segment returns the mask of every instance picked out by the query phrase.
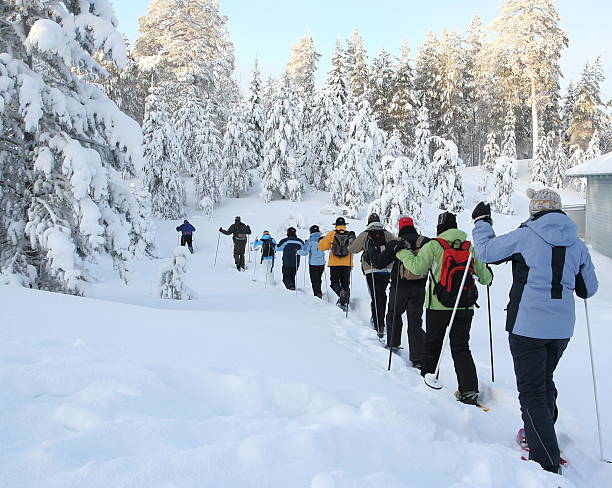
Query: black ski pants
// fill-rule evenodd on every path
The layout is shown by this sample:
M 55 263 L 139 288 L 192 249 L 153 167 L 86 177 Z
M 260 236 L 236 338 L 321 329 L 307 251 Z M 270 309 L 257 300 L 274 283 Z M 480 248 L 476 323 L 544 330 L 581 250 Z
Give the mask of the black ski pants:
M 390 273 L 370 273 L 365 275 L 369 293 L 371 300 L 371 316 L 374 321 L 374 326 L 381 334 L 384 330 L 384 320 L 387 301 L 387 289 L 390 278 Z
M 473 317 L 473 310 L 464 310 L 457 311 L 450 333 L 450 347 L 459 389 L 459 392 L 478 391 L 478 382 L 476 368 L 469 347 L 470 328 Z M 452 310 L 436 310 L 426 309 L 426 331 L 425 335 L 423 364 L 421 374 L 434 373 L 438 362 L 445 333 L 450 321 Z
M 321 283 L 323 274 L 325 269 L 325 265 L 309 265 L 309 271 L 313 294 L 321 299 L 322 294 Z
M 244 269 L 245 267 L 245 253 L 247 241 L 245 240 L 235 239 L 233 240 L 234 246 L 233 255 L 236 267 Z
M 181 246 L 183 246 L 187 245 L 191 253 L 192 252 L 193 254 L 192 239 L 192 235 L 181 235 Z
M 287 289 L 294 290 L 296 286 L 295 280 L 297 271 L 297 267 L 292 267 L 282 266 L 283 283 Z
M 510 333 L 509 338 L 510 349 L 513 359 L 522 417 L 524 424 L 526 439 L 530 449 L 529 458 L 537 462 L 545 469 L 556 468 L 560 463 L 560 452 L 554 427 L 556 416 L 556 404 L 557 392 L 553 379 L 553 375 L 559 361 L 569 343 L 569 339 L 538 339 L 521 336 Z
M 340 303 L 344 305 L 348 304 L 350 299 L 350 288 L 351 266 L 330 266 L 330 286 L 335 293 L 340 297 Z
M 407 331 L 409 351 L 409 359 L 413 362 L 422 362 L 424 345 L 425 332 L 422 327 L 423 323 L 422 317 L 425 298 L 425 285 L 421 283 L 410 283 L 406 285 L 402 284 L 397 288 L 397 281 L 391 283 L 389 308 L 387 314 L 387 346 L 392 347 L 397 347 L 401 345 L 401 338 L 403 325 L 402 316 L 406 311 L 407 319 Z

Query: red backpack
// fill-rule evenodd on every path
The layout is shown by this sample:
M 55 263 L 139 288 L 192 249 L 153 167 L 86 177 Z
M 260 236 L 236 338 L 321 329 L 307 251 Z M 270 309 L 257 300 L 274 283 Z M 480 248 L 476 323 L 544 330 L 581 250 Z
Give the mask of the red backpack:
M 452 246 L 445 240 L 441 238 L 434 239 L 443 247 L 443 254 L 441 266 L 440 282 L 434 282 L 434 291 L 439 301 L 443 306 L 453 308 L 455 304 L 459 292 L 469 256 L 471 243 L 466 240 L 457 247 L 452 247 L 460 241 L 455 241 Z M 474 268 L 472 259 L 470 266 L 463 288 L 459 302 L 458 308 L 468 308 L 477 304 L 478 293 L 474 278 Z

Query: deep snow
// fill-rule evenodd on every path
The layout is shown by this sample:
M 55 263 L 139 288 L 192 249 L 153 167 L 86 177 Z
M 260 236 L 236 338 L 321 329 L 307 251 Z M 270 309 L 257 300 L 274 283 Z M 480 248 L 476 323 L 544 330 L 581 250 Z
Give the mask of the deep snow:
M 492 409 L 489 413 L 456 402 L 452 396 L 456 383 L 448 352 L 442 366 L 443 391 L 428 389 L 404 357 L 394 356 L 392 372 L 386 372 L 387 354 L 368 325 L 369 307 L 365 283 L 358 267 L 353 274 L 354 303 L 348 319 L 331 303 L 312 298 L 308 279 L 304 290 L 301 268 L 298 294 L 284 290 L 277 261 L 275 287 L 252 281 L 253 253 L 248 271 L 240 274 L 232 267 L 231 238 L 221 236 L 217 266 L 212 268 L 219 226 L 227 227 L 238 214 L 259 235 L 265 228 L 280 240 L 287 225 L 297 225 L 302 238 L 313 223 L 328 231 L 335 217 L 319 213 L 329 200 L 326 194 L 307 194 L 303 203 L 278 201 L 265 205 L 254 196 L 226 201 L 211 221 L 194 213 L 188 217 L 196 227 L 195 252 L 188 265 L 187 285 L 198 295 L 191 302 L 153 299 L 150 289 L 160 266 L 167 263 L 177 242 L 176 222 L 158 222 L 160 260 L 140 262 L 128 287 L 112 274 L 105 260 L 94 267 L 101 279 L 88 299 L 10 287 L 0 288 L 3 339 L 0 344 L 0 487 L 343 487 L 529 487 L 612 486 L 612 466 L 599 462 L 583 307 L 578 301 L 576 333 L 557 371 L 560 416 L 557 427 L 562 449 L 571 462 L 563 478 L 542 471 L 537 464 L 523 461 L 513 439 L 520 423 L 512 366 L 503 328 L 505 303 L 510 282 L 510 266 L 496 267 L 492 290 L 496 383 L 490 381 L 486 300 L 476 313 L 471 341 L 485 403 Z M 593 252 L 600 282 L 600 293 L 589 302 L 607 455 L 612 458 L 612 392 L 609 317 L 612 312 L 612 261 Z M 526 215 L 525 184 L 519 183 L 514 200 L 518 216 L 494 215 L 496 232 L 512 230 Z M 469 169 L 465 177 L 467 210 L 459 216 L 460 227 L 470 232 L 469 215 L 477 199 L 478 170 Z M 436 210 L 428 208 L 425 233 L 433 233 Z M 365 222 L 351 221 L 349 227 L 358 232 L 365 227 Z M 568 192 L 563 198 L 570 204 L 578 197 Z

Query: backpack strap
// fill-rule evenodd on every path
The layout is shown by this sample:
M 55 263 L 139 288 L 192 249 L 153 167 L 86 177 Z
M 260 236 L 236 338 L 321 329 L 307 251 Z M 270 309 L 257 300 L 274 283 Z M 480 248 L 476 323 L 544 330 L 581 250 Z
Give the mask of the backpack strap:
M 436 241 L 441 245 L 444 250 L 451 249 L 451 247 L 449 243 L 444 239 L 438 237 L 434 239 Z

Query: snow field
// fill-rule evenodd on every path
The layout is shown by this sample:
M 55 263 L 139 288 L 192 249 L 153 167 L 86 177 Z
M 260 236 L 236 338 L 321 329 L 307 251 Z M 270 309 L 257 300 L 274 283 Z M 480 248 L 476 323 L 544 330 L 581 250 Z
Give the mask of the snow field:
M 267 229 L 279 240 L 288 225 L 297 225 L 300 238 L 314 222 L 329 231 L 335 216 L 320 214 L 328 195 L 308 193 L 302 203 L 274 201 L 265 206 L 255 196 L 227 201 L 211 221 L 198 215 L 187 216 L 197 229 L 185 279 L 197 298 L 189 301 L 159 300 L 149 293 L 160 262 L 143 261 L 126 287 L 101 260 L 95 276 L 109 276 L 93 287 L 93 298 L 80 298 L 5 286 L 1 292 L 5 340 L 0 341 L 0 401 L 3 413 L 0 423 L 0 485 L 8 487 L 288 487 L 535 487 L 606 486 L 612 483 L 611 467 L 598 462 L 586 334 L 578 302 L 576 333 L 556 373 L 561 414 L 557 427 L 561 444 L 571 463 L 564 478 L 543 472 L 535 463 L 522 462 L 513 440 L 520 423 L 511 361 L 503 329 L 505 304 L 510 281 L 510 266 L 496 266 L 492 293 L 496 383 L 490 383 L 488 338 L 485 291 L 481 286 L 481 309 L 476 311 L 471 340 L 485 403 L 493 409 L 489 413 L 457 403 L 452 396 L 456 384 L 448 350 L 442 365 L 443 391 L 427 389 L 417 372 L 407 365 L 407 349 L 393 357 L 392 372 L 387 372 L 388 354 L 369 327 L 369 298 L 359 267 L 353 271 L 353 306 L 348 319 L 334 306 L 335 294 L 322 303 L 311 295 L 309 280 L 303 290 L 303 267 L 298 274 L 298 294 L 285 290 L 280 279 L 280 258 L 275 266 L 277 285 L 264 288 L 262 281 L 252 282 L 253 253 L 245 274 L 232 269 L 231 239 L 221 235 L 217 267 L 212 269 L 219 225 L 226 228 L 237 214 L 259 235 Z M 611 343 L 606 318 L 611 313 L 609 259 L 594 255 L 602 287 L 590 304 L 606 446 L 612 446 L 611 419 L 606 416 L 612 401 L 612 382 L 606 373 L 612 364 L 605 346 Z M 158 222 L 159 251 L 166 263 L 177 243 L 176 222 Z M 468 223 L 480 171 L 466 171 L 466 211 L 459 216 L 459 227 L 472 230 Z M 520 217 L 494 215 L 496 231 L 505 232 L 517 226 Z M 526 199 L 520 182 L 513 201 L 521 217 L 526 215 Z M 425 232 L 432 234 L 437 210 L 427 207 Z M 359 233 L 366 223 L 351 220 L 349 227 Z

